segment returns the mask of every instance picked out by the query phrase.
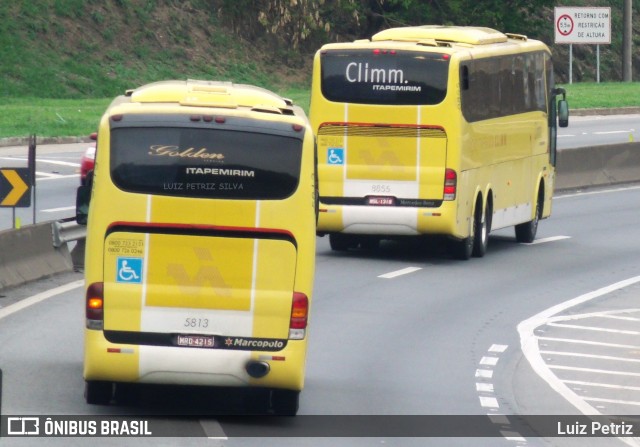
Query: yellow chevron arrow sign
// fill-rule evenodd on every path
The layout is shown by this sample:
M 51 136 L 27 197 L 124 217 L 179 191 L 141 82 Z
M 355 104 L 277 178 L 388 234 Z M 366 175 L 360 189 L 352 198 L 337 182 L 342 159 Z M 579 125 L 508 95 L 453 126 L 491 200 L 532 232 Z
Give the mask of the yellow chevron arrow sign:
M 29 207 L 31 197 L 29 185 L 29 168 L 4 168 L 0 170 L 0 207 Z

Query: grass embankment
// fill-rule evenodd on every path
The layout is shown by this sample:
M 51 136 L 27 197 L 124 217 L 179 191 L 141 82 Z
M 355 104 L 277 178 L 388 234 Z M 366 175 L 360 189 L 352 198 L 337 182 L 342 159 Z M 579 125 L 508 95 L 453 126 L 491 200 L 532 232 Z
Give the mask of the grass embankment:
M 40 137 L 85 136 L 96 130 L 100 117 L 110 102 L 112 98 L 96 99 L 45 99 L 23 98 L 0 98 L 0 138 L 15 137 L 25 137 L 31 134 L 35 134 Z M 640 98 L 640 83 L 587 83 L 564 85 L 571 109 L 629 107 L 638 105 L 637 98 Z M 277 92 L 292 99 L 308 113 L 310 90 L 303 88 L 294 88 Z
M 93 99 L 46 99 L 24 98 L 0 98 L 0 139 L 11 137 L 26 137 L 32 134 L 43 137 L 87 136 L 96 130 L 101 116 L 113 98 Z M 277 92 L 283 96 L 291 99 L 298 105 L 308 112 L 309 100 L 309 91 L 299 88 Z
M 638 99 L 640 96 L 640 82 L 608 82 L 604 83 L 586 83 L 566 84 L 561 86 L 566 89 L 570 108 L 577 109 L 608 108 L 629 107 L 636 107 L 640 106 Z

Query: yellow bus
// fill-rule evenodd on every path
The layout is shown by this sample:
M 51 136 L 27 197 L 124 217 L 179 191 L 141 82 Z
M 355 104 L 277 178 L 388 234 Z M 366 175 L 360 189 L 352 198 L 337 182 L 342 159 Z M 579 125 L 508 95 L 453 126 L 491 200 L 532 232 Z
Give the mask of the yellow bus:
M 309 118 L 317 138 L 319 197 L 320 202 L 318 234 L 329 235 L 332 249 L 341 250 L 357 247 L 375 247 L 380 239 L 400 236 L 433 234 L 447 236 L 453 256 L 462 259 L 486 254 L 489 231 L 515 225 L 516 240 L 530 243 L 535 237 L 539 220 L 550 216 L 554 184 L 557 124 L 568 125 L 568 109 L 564 91 L 554 87 L 550 50 L 542 43 L 522 35 L 506 34 L 488 28 L 443 26 L 419 26 L 388 29 L 376 34 L 369 40 L 324 45 L 315 55 Z
M 305 113 L 292 102 L 262 88 L 228 83 L 199 81 L 166 81 L 143 86 L 114 100 L 100 121 L 97 140 L 96 163 L 86 186 L 78 188 L 77 219 L 87 224 L 85 275 L 86 285 L 86 320 L 84 358 L 85 397 L 89 404 L 107 404 L 134 383 L 243 387 L 256 387 L 275 413 L 295 415 L 304 381 L 308 319 L 314 274 L 316 225 L 314 139 Z

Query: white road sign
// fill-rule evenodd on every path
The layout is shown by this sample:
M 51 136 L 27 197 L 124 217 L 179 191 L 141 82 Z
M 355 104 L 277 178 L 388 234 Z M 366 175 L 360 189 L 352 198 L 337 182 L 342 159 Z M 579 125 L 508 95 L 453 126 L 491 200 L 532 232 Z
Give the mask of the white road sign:
M 555 35 L 555 43 L 566 44 L 611 44 L 611 7 L 555 7 L 554 21 Z

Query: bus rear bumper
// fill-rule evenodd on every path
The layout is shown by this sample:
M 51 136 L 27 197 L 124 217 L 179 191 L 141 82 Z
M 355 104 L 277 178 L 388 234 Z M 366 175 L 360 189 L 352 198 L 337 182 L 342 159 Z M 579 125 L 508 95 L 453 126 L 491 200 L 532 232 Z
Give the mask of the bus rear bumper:
M 454 202 L 445 202 L 441 207 L 434 208 L 367 206 L 333 205 L 321 204 L 317 230 L 319 234 L 332 233 L 343 233 L 354 234 L 400 236 L 437 235 L 456 235 Z
M 88 381 L 98 381 L 174 385 L 192 385 L 222 387 L 263 387 L 302 390 L 304 383 L 305 357 L 306 341 L 290 341 L 284 349 L 276 352 L 176 347 L 136 345 L 121 345 L 108 342 L 100 331 L 85 329 L 84 379 Z M 260 378 L 251 377 L 246 366 L 260 362 L 268 365 L 268 373 Z

